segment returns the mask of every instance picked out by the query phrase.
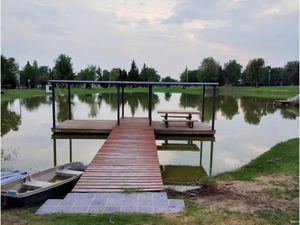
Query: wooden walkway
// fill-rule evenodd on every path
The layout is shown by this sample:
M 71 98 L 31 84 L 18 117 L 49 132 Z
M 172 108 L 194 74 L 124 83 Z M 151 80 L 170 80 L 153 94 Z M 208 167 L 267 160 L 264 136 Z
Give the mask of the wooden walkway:
M 153 128 L 148 125 L 147 120 L 139 120 L 135 118 L 128 118 L 124 119 L 121 119 L 120 126 L 115 126 L 105 142 L 94 158 L 91 163 L 71 192 L 120 192 L 128 190 L 153 191 L 162 191 L 164 188 L 158 158 L 154 132 Z

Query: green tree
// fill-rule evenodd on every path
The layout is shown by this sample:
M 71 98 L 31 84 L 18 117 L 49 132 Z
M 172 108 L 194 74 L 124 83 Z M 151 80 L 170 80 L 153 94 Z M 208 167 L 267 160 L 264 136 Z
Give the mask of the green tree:
M 36 60 L 35 59 L 32 66 L 28 60 L 25 66 L 22 71 L 20 71 L 21 84 L 29 88 L 34 88 L 38 84 L 40 79 L 39 74 L 40 74 L 38 65 Z
M 162 82 L 176 82 L 178 81 L 174 79 L 169 76 L 166 77 L 161 79 Z
M 136 65 L 134 59 L 131 65 L 131 68 L 128 74 L 127 80 L 130 81 L 138 81 L 139 79 L 139 71 L 137 66 Z
M 111 81 L 115 81 L 119 80 L 119 76 L 120 77 L 122 71 L 120 70 L 122 69 L 117 68 L 113 68 L 110 72 L 109 76 L 109 80 Z
M 154 68 L 148 67 L 146 66 L 144 62 L 144 65 L 140 74 L 140 80 L 142 81 L 155 82 L 159 82 L 160 78 L 160 74 L 159 76 L 157 72 Z
M 17 86 L 17 80 L 18 68 L 18 64 L 16 63 L 14 58 L 6 58 L 5 56 L 1 55 L 1 87 L 5 87 L 3 86 L 14 88 Z
M 96 79 L 97 81 L 101 81 L 102 79 L 102 71 L 100 67 L 97 67 L 96 74 Z
M 64 54 L 60 54 L 56 60 L 55 61 L 55 65 L 53 69 L 54 78 L 60 80 L 73 80 L 74 76 L 73 70 L 73 66 L 71 61 L 71 57 L 68 56 Z
M 286 84 L 300 85 L 299 84 L 299 61 L 289 61 L 284 67 L 284 74 L 283 72 L 284 77 L 283 77 Z
M 248 62 L 250 63 L 248 63 L 245 71 L 246 75 L 246 79 L 249 83 L 258 87 L 261 79 L 264 72 L 264 65 L 265 63 L 263 58 L 256 58 L 258 59 L 253 59 Z
M 180 78 L 180 82 L 188 82 L 188 68 L 186 67 L 184 71 L 181 73 Z
M 199 81 L 208 82 L 214 82 L 218 81 L 220 73 L 220 67 L 219 63 L 214 60 L 213 57 L 204 58 L 199 69 Z
M 103 69 L 102 76 L 101 80 L 104 81 L 109 81 L 109 71 L 108 70 L 104 70 Z M 108 87 L 108 84 L 101 84 L 101 87 L 106 88 Z
M 97 72 L 97 67 L 94 65 L 88 65 L 87 68 L 86 68 L 82 70 L 77 74 L 77 78 L 80 80 L 89 80 L 93 81 L 96 80 Z
M 236 85 L 241 77 L 242 65 L 241 65 L 235 60 L 230 60 L 229 62 L 224 64 L 223 74 L 224 76 L 225 84 L 229 84 Z
M 46 66 L 41 66 L 38 68 L 39 74 L 39 78 L 38 83 L 42 85 L 46 85 L 51 77 L 52 73 L 50 68 Z
M 127 79 L 127 74 L 126 70 L 123 69 L 120 73 L 119 80 L 122 81 L 126 81 Z

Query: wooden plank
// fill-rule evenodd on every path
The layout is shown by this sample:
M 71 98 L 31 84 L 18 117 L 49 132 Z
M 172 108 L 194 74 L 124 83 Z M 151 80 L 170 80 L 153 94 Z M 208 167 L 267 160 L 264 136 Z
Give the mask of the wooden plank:
M 87 169 L 73 189 L 73 192 L 110 192 L 121 191 L 128 188 L 135 188 L 141 190 L 148 191 L 160 191 L 164 189 L 160 169 L 158 158 L 154 132 L 153 128 L 149 126 L 145 119 L 127 119 L 121 119 L 120 126 L 115 126 L 105 142 L 96 155 Z

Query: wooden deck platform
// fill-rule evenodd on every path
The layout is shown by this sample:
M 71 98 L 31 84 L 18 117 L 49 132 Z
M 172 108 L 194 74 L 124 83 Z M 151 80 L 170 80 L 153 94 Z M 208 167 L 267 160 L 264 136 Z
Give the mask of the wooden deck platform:
M 113 129 L 117 125 L 117 121 L 113 120 L 67 120 L 55 126 L 57 128 L 52 129 L 53 133 L 57 135 L 62 134 L 104 134 L 108 135 Z M 152 127 L 154 131 L 155 135 L 197 135 L 212 136 L 215 134 L 215 130 L 211 130 L 211 127 L 205 123 L 199 122 L 195 122 L 193 128 L 188 127 L 185 123 L 172 123 L 167 129 L 162 121 L 152 121 Z M 148 125 L 148 118 L 129 117 L 127 118 L 122 118 L 121 121 L 130 121 L 130 123 Z
M 107 139 L 75 186 L 72 192 L 121 192 L 125 190 L 156 191 L 162 191 L 164 188 L 158 158 L 154 132 L 153 128 L 149 126 L 145 119 L 136 120 L 128 119 L 122 119 L 119 126 L 115 126 L 115 125 Z M 93 132 L 99 123 L 109 126 L 113 126 L 113 122 L 101 121 L 90 123 L 85 127 L 88 131 L 90 128 Z M 74 121 L 70 121 L 64 124 L 69 124 L 69 129 L 73 128 L 77 130 L 82 125 L 82 121 L 74 124 Z

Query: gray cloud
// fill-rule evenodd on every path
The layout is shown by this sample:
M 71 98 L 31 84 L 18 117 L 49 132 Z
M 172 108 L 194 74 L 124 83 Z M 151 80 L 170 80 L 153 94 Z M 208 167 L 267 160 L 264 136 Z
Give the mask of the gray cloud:
M 190 68 L 197 68 L 204 57 L 212 56 L 222 63 L 234 58 L 244 65 L 253 57 L 264 57 L 267 64 L 274 66 L 282 66 L 289 60 L 298 59 L 299 39 L 299 28 L 297 0 L 256 0 L 250 1 L 236 0 L 200 1 L 196 0 L 174 1 L 170 0 L 162 1 L 158 0 L 148 1 L 99 1 L 95 0 L 77 1 L 64 1 L 60 0 L 44 1 L 28 0 L 24 1 L 10 0 L 2 0 L 2 53 L 8 56 L 16 57 L 21 67 L 29 60 L 37 59 L 40 65 L 53 66 L 53 60 L 61 53 L 66 53 L 72 57 L 75 69 L 77 71 L 89 64 L 96 64 L 104 68 L 110 69 L 114 67 L 130 68 L 131 59 L 135 59 L 140 68 L 144 62 L 148 65 L 156 68 L 161 75 L 165 76 L 170 75 L 177 78 L 187 65 Z

